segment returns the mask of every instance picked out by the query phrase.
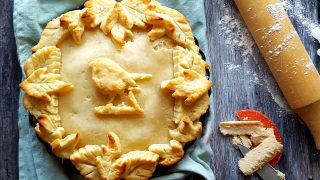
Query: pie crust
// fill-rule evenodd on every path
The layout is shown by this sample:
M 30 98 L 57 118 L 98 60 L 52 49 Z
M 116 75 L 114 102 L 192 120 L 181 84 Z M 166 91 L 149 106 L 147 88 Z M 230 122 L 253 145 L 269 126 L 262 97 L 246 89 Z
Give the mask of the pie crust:
M 37 120 L 35 131 L 40 138 L 51 146 L 53 153 L 58 157 L 70 160 L 84 177 L 88 179 L 146 179 L 150 178 L 158 164 L 169 166 L 174 164 L 182 158 L 184 154 L 183 146 L 187 143 L 194 140 L 200 135 L 202 128 L 200 117 L 207 111 L 209 104 L 208 92 L 213 85 L 206 77 L 207 64 L 199 54 L 199 48 L 195 43 L 191 28 L 184 16 L 177 11 L 163 6 L 155 0 L 124 0 L 120 2 L 112 0 L 90 0 L 85 3 L 83 9 L 70 11 L 49 22 L 43 32 L 38 44 L 33 47 L 34 54 L 24 63 L 24 71 L 27 78 L 20 84 L 20 88 L 25 91 L 24 100 L 24 106 Z

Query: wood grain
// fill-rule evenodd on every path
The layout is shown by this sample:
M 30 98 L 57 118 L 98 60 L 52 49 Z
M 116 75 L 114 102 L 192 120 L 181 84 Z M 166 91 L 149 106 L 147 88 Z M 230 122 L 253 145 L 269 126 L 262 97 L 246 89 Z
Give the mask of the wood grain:
M 18 127 L 17 123 L 18 111 L 18 97 L 19 93 L 18 84 L 21 78 L 21 73 L 16 54 L 16 47 L 13 32 L 12 20 L 13 0 L 2 0 L 0 3 L 0 67 L 0 83 L 1 87 L 0 94 L 0 179 L 18 179 Z
M 212 167 L 216 175 L 217 179 L 250 179 L 249 177 L 245 178 L 237 168 L 237 163 L 241 156 L 240 153 L 231 146 L 231 141 L 229 137 L 224 137 L 219 133 L 218 126 L 219 122 L 226 121 L 235 120 L 234 111 L 249 108 L 255 109 L 264 113 L 269 117 L 274 120 L 280 131 L 283 138 L 284 148 L 284 154 L 277 168 L 285 173 L 288 180 L 313 178 L 314 179 L 320 179 L 320 159 L 314 143 L 310 134 L 306 127 L 298 117 L 294 113 L 289 113 L 278 105 L 273 99 L 264 81 L 271 81 L 274 85 L 274 80 L 256 46 L 254 46 L 253 55 L 248 57 L 248 62 L 244 61 L 243 55 L 244 50 L 227 44 L 228 33 L 224 33 L 219 22 L 227 13 L 232 17 L 236 18 L 240 16 L 233 1 L 210 0 L 206 0 L 207 26 L 208 28 L 209 56 L 213 62 L 212 69 L 215 86 L 213 93 L 215 101 L 213 102 L 215 108 L 214 123 L 214 128 L 212 138 L 212 146 L 213 152 Z M 307 34 L 306 30 L 296 18 L 292 18 L 293 22 L 309 53 L 319 68 L 319 57 L 316 56 L 317 43 Z M 318 1 L 298 0 L 292 0 L 291 2 L 300 3 L 306 8 L 303 12 L 304 16 L 317 20 L 319 6 Z M 239 65 L 241 68 L 235 71 L 228 71 L 226 67 L 227 63 Z M 262 82 L 256 84 L 250 80 L 254 74 L 262 75 L 258 77 L 263 77 Z M 252 179 L 258 179 L 255 174 Z M 297 13 L 292 10 L 289 14 Z M 275 92 L 279 93 L 278 88 Z M 244 22 L 240 21 L 241 25 Z
M 279 106 L 273 99 L 264 83 L 255 84 L 251 81 L 253 74 L 260 74 L 265 79 L 274 83 L 273 79 L 264 61 L 258 51 L 257 47 L 254 47 L 254 52 L 247 63 L 243 61 L 243 49 L 236 48 L 226 44 L 226 34 L 222 32 L 219 22 L 224 15 L 229 11 L 234 18 L 240 16 L 233 2 L 229 0 L 205 0 L 207 18 L 209 53 L 209 58 L 214 62 L 211 69 L 214 78 L 215 86 L 213 93 L 215 101 L 213 103 L 215 110 L 212 139 L 213 156 L 212 163 L 212 167 L 216 175 L 217 179 L 250 179 L 243 176 L 239 171 L 237 167 L 237 163 L 241 153 L 231 148 L 230 138 L 221 136 L 218 130 L 218 126 L 219 122 L 229 120 L 235 120 L 234 111 L 246 108 L 252 108 L 261 111 L 274 120 L 278 127 L 283 138 L 284 146 L 284 154 L 278 168 L 285 172 L 288 180 L 302 179 L 306 179 L 310 177 L 314 179 L 320 179 L 320 160 L 311 136 L 309 132 L 305 126 L 296 115 L 289 113 Z M 1 86 L 0 97 L 0 179 L 18 179 L 18 160 L 17 156 L 18 148 L 18 127 L 17 120 L 18 100 L 19 90 L 17 85 L 20 81 L 21 77 L 21 71 L 17 61 L 15 41 L 13 35 L 12 18 L 13 0 L 1 0 L 0 5 L 0 82 Z M 297 19 L 292 18 L 293 22 L 307 49 L 311 56 L 315 61 L 316 67 L 320 68 L 319 57 L 316 56 L 317 43 L 308 35 L 306 30 Z M 290 0 L 297 3 L 300 2 L 306 8 L 303 12 L 305 16 L 315 19 L 319 19 L 318 14 L 319 5 L 318 1 L 302 0 Z M 232 73 L 226 69 L 226 63 L 237 64 L 241 65 L 241 69 Z M 294 11 L 289 11 L 289 15 L 295 13 Z M 252 179 L 258 179 L 255 175 Z M 253 73 L 246 73 L 249 71 Z

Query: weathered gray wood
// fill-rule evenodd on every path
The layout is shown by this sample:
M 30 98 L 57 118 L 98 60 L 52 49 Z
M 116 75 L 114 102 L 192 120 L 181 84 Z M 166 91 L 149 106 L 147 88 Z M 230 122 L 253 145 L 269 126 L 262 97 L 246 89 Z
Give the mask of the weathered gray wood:
M 231 146 L 231 139 L 227 137 L 223 137 L 219 132 L 218 127 L 219 122 L 229 120 L 236 120 L 234 111 L 248 108 L 255 109 L 264 113 L 269 117 L 274 120 L 280 131 L 283 139 L 284 147 L 284 154 L 278 168 L 286 174 L 287 179 L 291 180 L 300 179 L 306 179 L 311 176 L 314 179 L 320 179 L 320 160 L 311 136 L 306 127 L 297 116 L 282 109 L 273 99 L 264 83 L 256 84 L 249 81 L 253 78 L 253 74 L 258 74 L 274 83 L 273 79 L 263 59 L 255 45 L 253 56 L 250 56 L 248 62 L 244 62 L 244 58 L 242 57 L 243 49 L 235 48 L 225 43 L 228 34 L 224 33 L 219 22 L 224 15 L 228 12 L 233 17 L 240 17 L 233 0 L 206 0 L 207 25 L 208 29 L 209 49 L 209 57 L 213 62 L 212 69 L 215 86 L 213 91 L 215 112 L 214 121 L 214 128 L 212 138 L 213 157 L 212 162 L 212 167 L 216 175 L 217 179 L 251 179 L 244 177 L 238 169 L 237 162 L 241 156 L 240 153 Z M 306 28 L 301 26 L 301 22 L 297 22 L 295 18 L 292 18 L 295 26 L 305 45 L 309 53 L 314 60 L 319 69 L 319 57 L 316 56 L 317 43 L 306 33 Z M 300 2 L 305 7 L 304 16 L 318 20 L 319 1 L 301 0 L 292 0 L 292 2 Z M 228 71 L 226 67 L 226 63 L 240 65 L 241 69 L 236 71 Z M 289 10 L 289 14 L 297 13 Z M 258 178 L 255 174 L 253 179 Z M 253 73 L 246 73 L 249 71 Z
M 17 59 L 15 42 L 13 33 L 12 20 L 12 10 L 13 0 L 2 0 L 0 3 L 0 68 L 0 139 L 0 179 L 18 179 L 18 165 L 17 161 L 18 157 L 17 153 L 18 151 L 18 127 L 17 123 L 18 111 L 18 84 L 21 78 L 21 75 Z

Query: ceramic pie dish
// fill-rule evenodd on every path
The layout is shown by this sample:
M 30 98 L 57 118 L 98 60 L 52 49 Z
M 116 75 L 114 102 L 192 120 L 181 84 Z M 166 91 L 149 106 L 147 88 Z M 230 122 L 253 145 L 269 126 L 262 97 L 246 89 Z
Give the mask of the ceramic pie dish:
M 83 9 L 70 11 L 51 21 L 47 24 L 37 45 L 32 48 L 34 54 L 24 64 L 26 79 L 20 84 L 20 88 L 25 91 L 24 100 L 24 106 L 37 120 L 35 131 L 40 138 L 51 146 L 53 153 L 58 157 L 70 160 L 83 176 L 88 179 L 146 179 L 150 178 L 158 164 L 169 166 L 179 161 L 184 155 L 184 144 L 194 140 L 201 134 L 202 128 L 200 117 L 207 111 L 209 104 L 208 92 L 212 86 L 206 75 L 207 64 L 202 58 L 193 36 L 192 31 L 185 17 L 177 11 L 163 6 L 156 1 L 148 0 L 126 0 L 119 2 L 112 0 L 91 0 L 86 2 Z

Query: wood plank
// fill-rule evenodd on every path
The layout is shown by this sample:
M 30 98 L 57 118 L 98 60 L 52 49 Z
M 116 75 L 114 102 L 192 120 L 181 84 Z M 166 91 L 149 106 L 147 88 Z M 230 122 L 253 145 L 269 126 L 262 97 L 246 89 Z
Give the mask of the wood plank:
M 19 90 L 17 85 L 20 81 L 21 77 L 21 72 L 18 63 L 16 53 L 16 47 L 13 32 L 12 20 L 13 0 L 2 0 L 0 3 L 0 67 L 0 82 L 1 86 L 0 97 L 0 162 L 0 179 L 18 179 L 18 126 L 17 121 L 18 113 L 18 100 Z
M 209 57 L 214 63 L 212 69 L 215 85 L 213 93 L 215 101 L 213 102 L 215 108 L 214 123 L 214 131 L 212 137 L 212 144 L 213 152 L 212 167 L 216 175 L 217 179 L 250 179 L 249 177 L 245 178 L 237 168 L 237 163 L 241 156 L 240 153 L 231 146 L 231 139 L 220 134 L 218 127 L 219 122 L 224 121 L 236 120 L 234 113 L 236 110 L 250 108 L 255 109 L 264 113 L 269 117 L 274 120 L 280 131 L 283 138 L 284 146 L 284 154 L 282 159 L 279 164 L 278 169 L 286 173 L 287 179 L 305 179 L 309 177 L 313 177 L 313 179 L 320 179 L 320 175 L 319 171 L 320 167 L 319 155 L 316 149 L 311 136 L 306 127 L 296 115 L 279 106 L 273 99 L 272 94 L 277 97 L 278 101 L 283 101 L 282 96 L 275 84 L 274 80 L 267 66 L 255 45 L 254 46 L 252 55 L 247 56 L 243 56 L 244 46 L 234 46 L 225 42 L 230 39 L 230 34 L 236 32 L 238 28 L 231 28 L 232 32 L 227 32 L 221 26 L 221 20 L 227 15 L 238 20 L 241 26 L 243 23 L 233 1 L 210 0 L 206 0 L 205 6 L 206 6 L 209 47 Z M 319 68 L 319 58 L 315 53 L 318 46 L 307 33 L 306 29 L 297 18 L 292 17 L 293 21 L 296 28 L 312 58 L 316 60 L 316 64 Z M 317 19 L 319 5 L 318 1 L 298 0 L 293 0 L 290 2 L 300 3 L 306 8 L 303 12 L 304 16 Z M 291 14 L 296 13 L 294 9 L 288 13 Z M 255 174 L 252 179 L 258 179 Z M 271 90 L 270 91 L 270 87 L 275 87 Z

